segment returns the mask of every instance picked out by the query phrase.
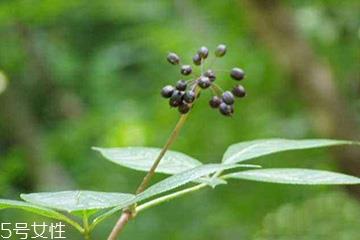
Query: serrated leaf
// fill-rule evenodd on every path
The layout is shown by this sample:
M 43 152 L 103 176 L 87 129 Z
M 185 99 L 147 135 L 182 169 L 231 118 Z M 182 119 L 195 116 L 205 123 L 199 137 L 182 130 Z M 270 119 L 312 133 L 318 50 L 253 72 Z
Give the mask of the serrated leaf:
M 149 171 L 153 164 L 155 160 L 158 156 L 161 150 L 160 148 L 140 147 L 112 148 L 103 148 L 93 147 L 94 150 L 98 151 L 107 159 L 113 162 L 122 166 L 136 170 L 143 171 Z M 156 170 L 156 172 L 168 174 L 174 174 L 199 166 L 203 164 L 201 162 L 189 156 L 179 152 L 173 151 L 167 151 L 165 154 Z
M 356 142 L 338 140 L 324 139 L 314 139 L 300 140 L 278 139 L 264 139 L 262 140 L 258 140 L 242 142 L 235 144 L 231 145 L 226 151 L 223 157 L 222 162 L 230 164 L 231 163 L 236 163 L 244 161 L 262 156 L 284 151 L 304 149 L 325 147 L 330 146 L 350 144 L 360 144 Z
M 225 170 L 233 168 L 238 167 L 237 165 L 215 164 L 208 164 L 199 166 L 189 170 L 180 173 L 169 177 L 151 186 L 141 193 L 136 196 L 132 203 L 138 202 L 168 191 L 176 188 L 186 184 L 199 178 L 221 170 Z
M 302 169 L 292 168 L 275 168 L 273 169 L 268 169 L 250 170 L 239 172 L 229 174 L 224 176 L 224 178 L 229 178 L 244 179 L 248 180 L 265 182 L 287 184 L 315 185 L 331 185 L 354 184 L 360 184 L 360 178 L 344 174 L 321 170 Z
M 120 206 L 134 198 L 134 194 L 120 193 L 94 192 L 95 191 L 63 191 L 61 192 L 47 192 L 41 193 L 21 194 L 21 198 L 26 201 L 34 204 L 54 209 L 70 212 L 106 209 L 111 207 Z
M 82 231 L 82 227 L 78 224 L 64 215 L 51 209 L 39 206 L 29 203 L 21 201 L 12 200 L 0 199 L 0 210 L 3 209 L 19 209 L 39 215 L 53 219 L 54 219 L 66 222 L 72 225 L 80 231 Z

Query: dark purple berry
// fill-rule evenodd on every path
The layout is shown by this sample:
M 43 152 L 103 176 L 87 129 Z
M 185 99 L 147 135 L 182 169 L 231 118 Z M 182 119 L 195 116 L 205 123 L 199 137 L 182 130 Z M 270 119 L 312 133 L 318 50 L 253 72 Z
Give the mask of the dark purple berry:
M 197 65 L 201 65 L 201 58 L 199 54 L 196 54 L 192 59 L 194 64 Z
M 189 65 L 184 65 L 182 66 L 181 67 L 181 71 L 180 69 L 181 74 L 186 75 L 187 75 L 191 74 L 192 70 L 191 66 Z
M 170 106 L 173 107 L 177 107 L 182 103 L 183 93 L 183 92 L 176 90 L 175 90 L 170 98 L 169 103 Z
M 210 88 L 211 83 L 210 79 L 208 77 L 202 76 L 198 79 L 198 86 L 199 86 L 204 89 L 208 88 L 209 86 Z
M 232 105 L 234 102 L 234 98 L 233 94 L 229 91 L 225 91 L 222 95 L 222 99 L 224 103 L 226 103 L 228 105 Z
M 227 50 L 227 49 L 226 45 L 222 44 L 221 44 L 217 46 L 215 53 L 216 57 L 221 57 L 225 55 Z
M 222 101 L 221 100 L 218 96 L 213 96 L 211 100 L 209 101 L 209 105 L 213 108 L 218 108 Z
M 185 90 L 187 86 L 187 84 L 185 80 L 179 80 L 176 85 L 176 89 L 180 91 L 185 91 Z
M 180 60 L 179 56 L 177 54 L 173 53 L 169 53 L 167 57 L 168 62 L 174 65 L 175 65 L 179 64 Z
M 246 92 L 244 87 L 242 85 L 238 85 L 234 87 L 232 91 L 233 94 L 237 97 L 244 97 L 246 96 Z
M 230 75 L 233 79 L 237 80 L 241 80 L 244 79 L 245 75 L 245 73 L 242 69 L 238 68 L 233 68 L 231 71 Z
M 195 92 L 193 91 L 189 91 L 185 92 L 185 93 L 183 97 L 183 99 L 186 103 L 190 103 L 194 102 L 195 98 Z
M 178 110 L 181 114 L 185 114 L 189 112 L 190 108 L 190 106 L 188 104 L 184 103 L 183 103 L 179 105 Z
M 208 70 L 204 73 L 204 77 L 205 76 L 209 78 L 211 82 L 215 81 L 216 77 L 215 72 L 210 69 Z
M 172 95 L 174 91 L 174 87 L 170 85 L 165 86 L 162 90 L 161 93 L 161 95 L 165 98 L 170 98 Z
M 209 51 L 208 48 L 207 48 L 204 46 L 202 46 L 198 51 L 199 56 L 203 59 L 206 59 L 208 56 Z
M 226 103 L 222 102 L 219 107 L 219 109 L 220 113 L 226 116 L 231 116 L 234 111 L 233 106 L 234 105 L 227 105 Z

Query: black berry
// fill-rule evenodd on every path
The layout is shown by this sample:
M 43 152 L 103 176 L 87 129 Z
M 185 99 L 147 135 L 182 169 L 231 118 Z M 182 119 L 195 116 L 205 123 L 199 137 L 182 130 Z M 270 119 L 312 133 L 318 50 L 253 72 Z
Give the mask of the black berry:
M 174 65 L 175 65 L 179 64 L 180 60 L 179 56 L 177 54 L 173 53 L 169 53 L 167 57 L 168 62 Z
M 176 85 L 176 89 L 181 91 L 185 91 L 185 90 L 187 86 L 187 84 L 185 80 L 179 80 Z
M 204 89 L 208 88 L 209 86 L 210 88 L 211 83 L 210 79 L 208 77 L 202 76 L 198 79 L 198 86 L 199 86 Z
M 178 110 L 181 114 L 185 114 L 189 112 L 190 108 L 190 106 L 188 104 L 184 103 L 183 103 L 179 105 Z
M 233 106 L 234 105 L 227 105 L 226 103 L 222 102 L 219 107 L 219 109 L 220 113 L 226 116 L 231 116 L 234 111 Z
M 187 75 L 191 74 L 192 70 L 191 66 L 189 65 L 184 65 L 182 66 L 181 67 L 181 71 L 180 69 L 181 74 L 186 75 Z
M 208 48 L 207 48 L 204 46 L 202 46 L 198 51 L 199 56 L 203 59 L 206 59 L 208 56 L 209 51 Z
M 217 96 L 213 96 L 211 100 L 209 101 L 209 105 L 213 108 L 218 108 L 221 103 L 221 99 Z
M 185 93 L 183 97 L 183 100 L 187 103 L 192 103 L 195 99 L 195 92 L 193 91 L 189 91 L 185 92 Z
M 197 65 L 201 65 L 201 58 L 199 54 L 196 54 L 192 59 L 194 64 Z
M 242 69 L 238 68 L 233 68 L 231 71 L 230 75 L 233 79 L 237 80 L 241 80 L 244 79 L 245 75 L 245 73 Z
M 174 87 L 170 85 L 165 86 L 162 90 L 161 93 L 161 95 L 165 98 L 170 98 L 172 95 L 174 91 Z
M 238 85 L 234 87 L 232 91 L 233 95 L 235 95 L 237 97 L 244 97 L 246 96 L 246 92 L 244 87 L 242 85 Z
M 183 92 L 176 90 L 175 90 L 170 98 L 169 103 L 170 106 L 173 107 L 177 107 L 182 103 L 183 93 Z
M 221 57 L 225 55 L 227 50 L 227 49 L 226 45 L 222 44 L 221 44 L 219 45 L 218 45 L 216 49 L 215 54 L 217 57 Z
M 225 91 L 222 95 L 222 99 L 224 103 L 226 103 L 228 105 L 232 105 L 234 102 L 234 98 L 233 94 L 229 91 Z
M 205 76 L 209 78 L 211 82 L 215 81 L 216 77 L 215 73 L 211 70 L 210 69 L 208 70 L 204 73 L 204 77 Z

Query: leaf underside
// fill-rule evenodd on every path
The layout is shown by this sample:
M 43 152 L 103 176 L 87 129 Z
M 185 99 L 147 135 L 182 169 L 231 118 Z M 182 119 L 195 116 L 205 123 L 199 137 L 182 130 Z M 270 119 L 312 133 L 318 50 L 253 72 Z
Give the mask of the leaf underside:
M 238 167 L 238 165 L 214 164 L 205 164 L 207 165 L 202 165 L 192 169 L 183 172 L 169 177 L 151 186 L 141 193 L 136 196 L 132 203 L 138 202 L 168 191 L 176 188 L 186 184 L 199 178 L 213 173 L 219 171 L 230 169 Z
M 111 148 L 103 148 L 93 147 L 92 149 L 98 151 L 107 159 L 113 162 L 122 166 L 136 170 L 142 171 L 146 171 L 146 172 L 150 170 L 155 160 L 158 156 L 161 150 L 160 148 L 140 147 Z M 174 174 L 202 165 L 201 162 L 185 154 L 179 152 L 173 151 L 167 151 L 161 161 L 159 165 L 155 171 L 159 173 Z
M 0 199 L 0 209 L 19 209 L 37 214 L 43 216 L 59 220 L 63 220 L 67 219 L 67 217 L 51 209 L 46 208 L 42 207 L 29 203 L 21 201 L 12 200 Z
M 360 144 L 357 142 L 345 141 L 341 140 L 321 139 L 290 140 L 288 139 L 261 139 L 263 140 L 258 140 L 242 142 L 235 144 L 231 145 L 226 151 L 223 157 L 222 162 L 230 164 L 236 163 L 248 160 L 262 156 L 284 151 L 304 149 L 317 148 L 330 146 L 352 144 Z
M 285 184 L 317 185 L 335 185 L 356 184 L 360 184 L 360 178 L 344 174 L 321 170 L 304 169 L 290 168 L 269 168 L 271 169 L 266 169 L 250 170 L 239 172 L 229 174 L 224 176 L 224 178 L 230 178 L 243 179 L 247 180 L 265 182 Z
M 71 212 L 97 210 L 120 206 L 134 198 L 134 194 L 120 193 L 94 192 L 93 191 L 64 191 L 60 192 L 47 192 L 41 193 L 21 194 L 21 198 L 26 201 L 33 204 L 63 211 Z
M 53 219 L 59 220 L 68 223 L 74 227 L 79 231 L 83 231 L 82 227 L 77 223 L 72 220 L 66 216 L 62 214 L 51 209 L 46 208 L 29 203 L 21 201 L 12 200 L 0 199 L 0 210 L 5 209 L 18 209 L 29 212 L 46 217 Z

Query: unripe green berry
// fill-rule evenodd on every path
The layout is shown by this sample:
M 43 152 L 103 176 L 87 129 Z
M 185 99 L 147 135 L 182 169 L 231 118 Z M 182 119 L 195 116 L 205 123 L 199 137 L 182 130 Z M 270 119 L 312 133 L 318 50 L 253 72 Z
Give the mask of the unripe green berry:
M 183 99 L 186 103 L 190 103 L 194 102 L 196 95 L 195 97 L 195 92 L 191 90 L 192 91 L 189 91 L 185 92 L 185 93 L 183 97 Z
M 222 95 L 222 99 L 224 103 L 226 103 L 228 105 L 232 105 L 234 102 L 234 98 L 233 94 L 229 91 L 225 91 Z
M 171 52 L 171 53 L 168 54 L 167 58 L 168 62 L 174 65 L 175 65 L 179 64 L 180 60 L 179 56 L 176 54 Z
M 198 86 L 199 86 L 204 89 L 205 89 L 211 86 L 211 82 L 209 78 L 204 76 L 202 76 L 197 80 Z
M 222 101 L 221 100 L 218 96 L 213 96 L 211 100 L 209 101 L 209 105 L 213 108 L 218 108 Z
M 217 46 L 215 53 L 216 57 L 221 57 L 225 55 L 227 50 L 227 49 L 226 45 L 222 44 L 221 44 Z
M 161 93 L 161 95 L 165 98 L 170 98 L 172 95 L 174 91 L 174 87 L 170 85 L 165 86 L 162 90 Z
M 201 58 L 199 54 L 195 54 L 193 58 L 192 59 L 194 64 L 197 65 L 201 65 Z
M 245 73 L 242 69 L 238 68 L 233 68 L 231 71 L 230 75 L 233 79 L 237 80 L 241 80 L 244 79 L 245 75 Z
M 182 65 L 181 68 L 180 72 L 182 73 L 180 74 L 187 75 L 191 74 L 192 70 L 191 66 L 189 65 Z
M 231 116 L 234 111 L 233 106 L 234 105 L 227 105 L 226 103 L 222 102 L 219 107 L 219 109 L 220 113 L 226 116 Z
M 199 56 L 203 59 L 206 59 L 208 56 L 209 51 L 208 48 L 207 48 L 204 46 L 202 46 L 198 51 Z
M 232 91 L 233 94 L 237 97 L 244 97 L 246 96 L 246 92 L 244 87 L 242 85 L 238 85 L 234 87 Z
M 187 86 L 187 84 L 185 80 L 179 80 L 176 85 L 176 89 L 180 91 L 185 91 L 185 90 Z

